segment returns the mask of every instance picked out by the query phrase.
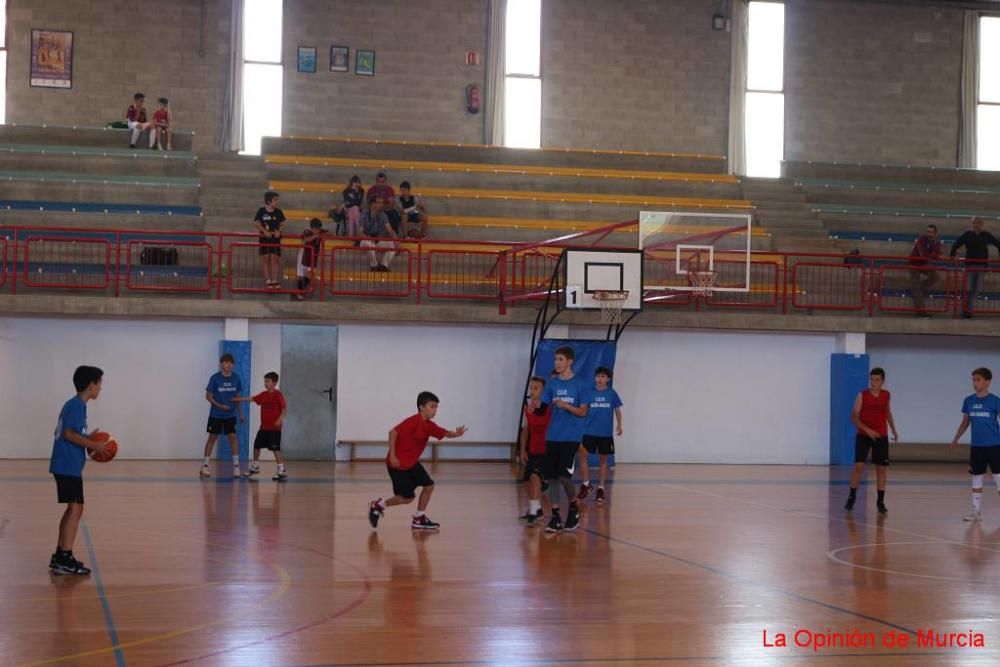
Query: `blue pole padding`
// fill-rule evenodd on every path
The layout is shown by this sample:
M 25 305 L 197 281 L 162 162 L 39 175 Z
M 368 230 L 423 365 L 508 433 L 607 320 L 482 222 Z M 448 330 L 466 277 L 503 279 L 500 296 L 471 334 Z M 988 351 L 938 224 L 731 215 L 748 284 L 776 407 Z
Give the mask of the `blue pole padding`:
M 870 365 L 870 357 L 866 354 L 854 354 L 836 353 L 831 355 L 830 426 L 830 465 L 852 465 L 854 460 L 854 445 L 856 428 L 850 421 L 854 403 L 859 392 L 867 388 Z
M 251 351 L 251 341 L 238 341 L 222 340 L 219 344 L 219 354 L 231 353 L 235 360 L 233 372 L 241 378 L 244 396 L 249 395 L 252 384 Z M 249 415 L 252 404 L 243 403 L 240 408 L 245 419 L 237 424 L 237 431 L 240 461 L 245 461 L 249 459 Z M 229 445 L 228 437 L 220 437 L 217 449 L 217 458 L 228 461 L 232 456 Z

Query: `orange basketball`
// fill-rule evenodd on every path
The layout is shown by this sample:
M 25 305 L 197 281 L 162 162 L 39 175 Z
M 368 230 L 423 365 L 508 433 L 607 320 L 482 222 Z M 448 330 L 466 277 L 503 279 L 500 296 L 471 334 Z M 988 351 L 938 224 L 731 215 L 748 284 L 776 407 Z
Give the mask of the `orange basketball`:
M 110 461 L 116 456 L 118 449 L 118 444 L 114 436 L 108 433 L 102 432 L 95 432 L 89 436 L 89 439 L 105 443 L 105 450 L 103 454 L 99 454 L 91 450 L 91 458 L 96 462 L 102 463 Z

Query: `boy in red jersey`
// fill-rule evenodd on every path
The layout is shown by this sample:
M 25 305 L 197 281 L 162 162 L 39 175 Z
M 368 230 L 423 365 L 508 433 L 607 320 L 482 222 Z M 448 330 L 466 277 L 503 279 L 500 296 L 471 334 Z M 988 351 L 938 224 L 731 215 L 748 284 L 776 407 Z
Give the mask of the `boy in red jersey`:
M 417 398 L 418 413 L 402 421 L 389 432 L 389 450 L 386 460 L 387 469 L 393 485 L 394 496 L 386 500 L 379 498 L 369 504 L 369 522 L 374 529 L 387 507 L 413 503 L 416 487 L 422 487 L 417 509 L 410 524 L 412 529 L 435 530 L 440 528 L 440 524 L 430 520 L 425 513 L 435 484 L 419 460 L 431 436 L 438 439 L 462 437 L 468 430 L 463 424 L 452 431 L 445 430 L 432 421 L 438 409 L 439 399 L 431 392 L 421 391 Z
M 167 143 L 166 150 L 172 150 L 172 115 L 168 106 L 169 102 L 165 97 L 158 98 L 158 105 L 157 109 L 153 114 L 153 128 L 156 138 L 156 149 L 163 150 L 162 137 L 165 134 Z
M 147 113 L 144 107 L 145 95 L 138 91 L 134 96 L 133 104 L 128 107 L 126 113 L 126 121 L 130 136 L 130 148 L 135 148 L 141 134 L 144 131 L 150 130 L 149 137 L 149 145 L 151 149 L 155 147 L 156 135 L 155 131 L 152 131 L 152 124 L 147 121 Z
M 520 460 L 526 468 L 525 473 L 529 481 L 529 511 L 520 518 L 526 521 L 528 526 L 532 526 L 544 516 L 541 507 L 541 490 L 545 456 L 545 436 L 552 414 L 551 410 L 546 410 L 539 414 L 540 398 L 546 382 L 543 378 L 536 376 L 529 381 L 529 396 L 524 409 L 526 424 L 520 434 Z
M 275 481 L 284 481 L 288 479 L 281 451 L 281 429 L 287 410 L 287 405 L 282 393 L 277 388 L 279 377 L 276 372 L 269 372 L 264 377 L 265 390 L 252 397 L 235 397 L 232 401 L 251 401 L 261 406 L 261 425 L 254 442 L 253 460 L 247 471 L 243 476 L 248 479 L 261 473 L 259 464 L 261 449 L 267 449 L 272 451 L 278 465 L 276 474 L 271 478 Z
M 849 497 L 845 505 L 845 510 L 852 510 L 856 500 L 856 492 L 870 448 L 872 452 L 872 462 L 876 465 L 877 481 L 877 510 L 884 515 L 887 511 L 884 501 L 889 456 L 888 427 L 892 430 L 893 441 L 898 441 L 898 436 L 890 406 L 890 393 L 883 389 L 886 374 L 882 368 L 873 368 L 869 376 L 869 389 L 863 391 L 858 394 L 852 412 L 852 422 L 857 428 L 855 451 L 855 464 L 851 479 Z

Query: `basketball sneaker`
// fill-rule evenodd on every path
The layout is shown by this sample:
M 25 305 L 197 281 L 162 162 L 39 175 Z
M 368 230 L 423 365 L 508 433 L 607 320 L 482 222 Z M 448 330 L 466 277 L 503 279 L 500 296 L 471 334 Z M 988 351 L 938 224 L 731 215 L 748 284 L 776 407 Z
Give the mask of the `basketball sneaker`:
M 887 512 L 887 508 L 884 502 L 878 502 L 877 505 L 877 509 L 880 514 L 886 514 Z
M 553 512 L 549 522 L 545 529 L 545 532 L 550 533 L 557 533 L 563 531 L 563 525 L 560 516 L 558 512 Z
M 426 514 L 418 517 L 414 516 L 411 522 L 411 528 L 425 530 L 437 530 L 440 528 L 440 524 L 431 520 Z
M 202 478 L 207 478 L 211 477 L 210 467 L 204 463 L 200 470 L 199 475 Z
M 564 527 L 566 531 L 572 531 L 578 528 L 580 521 L 580 512 L 575 502 L 570 505 L 568 516 Z
M 50 570 L 57 575 L 78 575 L 85 576 L 91 574 L 91 570 L 81 562 L 77 560 L 70 554 L 54 554 L 50 561 Z
M 981 521 L 982 518 L 981 511 L 973 511 L 964 517 L 963 520 L 967 522 L 976 522 Z
M 273 481 L 287 481 L 287 475 L 286 471 L 282 469 L 283 470 L 278 470 L 272 478 Z
M 537 524 L 543 517 L 543 511 L 539 508 L 536 513 L 532 514 L 530 511 L 522 517 L 520 517 L 526 521 L 527 526 L 533 526 Z
M 605 494 L 605 490 L 603 487 L 599 487 L 596 492 L 596 501 L 598 504 L 602 504 L 606 502 Z
M 242 472 L 239 465 L 235 464 L 233 467 L 233 477 L 236 478 L 241 478 L 242 476 Z
M 247 472 L 243 474 L 244 477 L 249 478 L 256 475 L 260 474 L 260 468 L 258 464 L 252 464 L 248 468 Z
M 586 482 L 581 485 L 577 496 L 576 501 L 581 501 L 587 498 L 591 491 L 593 487 L 589 482 Z
M 379 505 L 382 499 L 380 498 L 375 501 L 372 501 L 369 506 L 369 513 L 368 515 L 370 524 L 373 528 L 377 528 L 378 522 L 383 515 L 383 511 Z
M 844 506 L 845 510 L 852 510 L 856 501 L 856 496 L 849 496 Z

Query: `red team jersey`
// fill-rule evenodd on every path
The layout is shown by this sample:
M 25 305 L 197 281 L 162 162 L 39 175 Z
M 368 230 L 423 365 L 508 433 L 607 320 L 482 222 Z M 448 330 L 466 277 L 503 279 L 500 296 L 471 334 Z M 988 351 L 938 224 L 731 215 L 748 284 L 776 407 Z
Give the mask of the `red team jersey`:
M 166 109 L 157 109 L 153 114 L 153 122 L 155 126 L 162 127 L 169 127 L 169 111 Z
M 861 391 L 862 405 L 859 416 L 860 421 L 883 437 L 887 437 L 888 429 L 887 425 L 890 399 L 890 393 L 883 389 L 876 398 L 869 389 Z
M 415 466 L 426 447 L 430 437 L 434 437 L 439 440 L 447 436 L 447 431 L 430 420 L 424 420 L 418 413 L 408 418 L 399 424 L 393 429 L 397 435 L 395 452 L 399 460 L 399 470 L 407 470 Z M 389 457 L 387 453 L 386 462 L 389 465 Z
M 286 407 L 286 402 L 282 394 L 278 389 L 272 392 L 263 391 L 252 398 L 253 402 L 257 404 L 261 407 L 261 431 L 281 431 L 281 426 L 276 424 L 277 419 L 280 417 L 281 413 Z
M 525 408 L 525 414 L 529 436 L 527 451 L 529 455 L 541 455 L 545 453 L 546 432 L 552 417 L 552 409 L 548 408 L 543 416 L 539 416 L 535 415 L 535 410 L 529 404 Z

